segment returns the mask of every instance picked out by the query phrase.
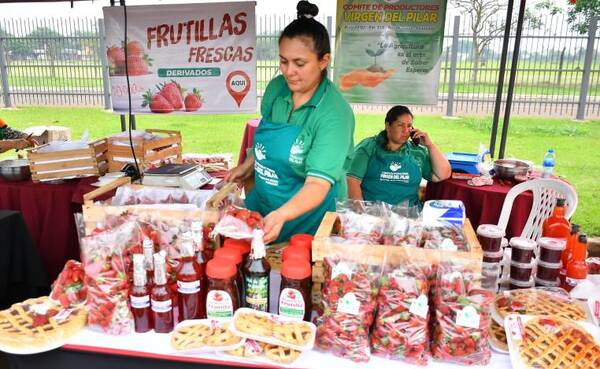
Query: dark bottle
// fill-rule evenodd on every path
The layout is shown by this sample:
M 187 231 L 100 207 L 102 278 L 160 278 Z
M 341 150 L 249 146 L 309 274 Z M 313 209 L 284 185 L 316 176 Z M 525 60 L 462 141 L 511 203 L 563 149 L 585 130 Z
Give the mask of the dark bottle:
M 133 254 L 133 261 L 134 268 L 133 277 L 133 284 L 130 293 L 131 310 L 134 320 L 135 332 L 140 333 L 144 333 L 153 329 L 153 316 L 150 304 L 150 288 L 147 283 L 146 272 L 144 255 L 140 254 Z
M 176 274 L 177 282 L 179 317 L 180 321 L 191 319 L 201 319 L 205 317 L 205 305 L 202 298 L 204 295 L 202 280 L 203 274 L 203 269 L 196 261 L 194 255 L 194 249 L 191 234 L 187 233 L 182 236 L 181 252 L 181 261 Z
M 299 320 L 310 321 L 310 317 L 312 309 L 311 284 L 311 266 L 308 261 L 297 258 L 290 258 L 283 262 L 281 272 L 281 280 L 278 310 L 279 315 L 293 318 Z
M 207 318 L 212 319 L 217 318 L 232 317 L 235 311 L 239 308 L 238 291 L 236 281 L 235 283 L 236 269 L 235 264 L 228 260 L 218 258 L 214 258 L 207 263 L 206 273 L 208 282 L 207 286 L 206 307 Z
M 250 308 L 261 311 L 269 312 L 269 292 L 270 284 L 269 280 L 271 267 L 266 258 L 266 250 L 263 239 L 264 231 L 255 229 L 252 244 L 252 250 L 246 263 L 243 269 L 245 294 L 245 302 L 244 306 Z
M 154 329 L 156 333 L 168 333 L 172 331 L 174 327 L 174 319 L 172 298 L 170 289 L 167 286 L 167 282 L 165 260 L 165 255 L 161 252 L 160 252 L 153 255 L 154 261 L 154 285 L 152 289 L 151 300 L 151 304 L 153 313 L 154 325 Z

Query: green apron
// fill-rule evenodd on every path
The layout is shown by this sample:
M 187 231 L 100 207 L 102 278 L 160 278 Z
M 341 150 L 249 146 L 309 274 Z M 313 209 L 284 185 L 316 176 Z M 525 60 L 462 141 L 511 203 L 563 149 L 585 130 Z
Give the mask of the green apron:
M 293 170 L 289 162 L 291 148 L 301 130 L 301 125 L 289 123 L 276 123 L 263 120 L 259 125 L 254 137 L 255 179 L 255 185 L 253 189 L 247 196 L 245 203 L 246 207 L 259 213 L 264 216 L 279 208 L 292 198 L 303 186 L 306 178 L 300 175 Z M 304 233 L 314 234 L 318 228 L 326 211 L 335 211 L 336 185 L 330 189 L 322 203 L 314 209 L 293 220 L 285 222 L 276 243 L 288 241 L 293 234 Z
M 404 201 L 408 200 L 410 206 L 419 204 L 418 191 L 422 176 L 421 168 L 414 157 L 403 152 L 404 147 L 395 152 L 384 151 L 384 148 L 376 147 L 374 153 L 369 160 L 368 169 L 362 181 L 361 185 L 364 201 L 374 201 L 379 200 L 393 205 L 397 205 Z M 409 145 L 412 143 L 407 143 L 404 145 Z

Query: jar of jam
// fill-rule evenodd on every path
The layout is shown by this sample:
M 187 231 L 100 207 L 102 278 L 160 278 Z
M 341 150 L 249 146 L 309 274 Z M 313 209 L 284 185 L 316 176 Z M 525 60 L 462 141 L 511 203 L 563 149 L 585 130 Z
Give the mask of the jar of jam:
M 549 263 L 557 263 L 561 262 L 562 253 L 566 246 L 566 241 L 560 239 L 547 237 L 543 237 L 538 240 L 538 244 L 540 252 L 539 260 Z
M 483 252 L 483 262 L 486 263 L 499 263 L 503 260 L 504 254 L 504 250 L 500 249 L 502 250 L 500 250 L 496 252 Z
M 281 279 L 278 312 L 281 315 L 297 319 L 298 320 L 310 321 L 310 317 L 312 309 L 311 290 L 311 277 L 312 275 L 310 262 L 296 258 L 290 258 L 283 262 L 281 272 Z
M 555 263 L 548 263 L 542 260 L 537 260 L 537 266 L 536 277 L 543 280 L 549 281 L 553 281 L 557 279 L 560 273 L 561 266 L 561 262 Z
M 530 288 L 534 286 L 533 280 L 523 281 L 515 280 L 511 278 L 509 281 L 509 287 L 511 290 L 518 289 Z
M 244 265 L 247 260 L 251 250 L 251 246 L 250 241 L 237 239 L 228 238 L 224 240 L 223 247 L 226 248 L 230 248 L 235 249 L 239 252 L 242 257 L 242 265 Z
M 217 318 L 232 317 L 234 313 L 239 307 L 239 294 L 235 278 L 237 270 L 234 263 L 228 260 L 218 258 L 214 258 L 207 263 L 206 275 L 208 283 L 207 287 L 206 306 L 206 312 L 207 318 L 212 319 Z
M 296 258 L 306 261 L 310 263 L 310 256 L 309 252 L 305 247 L 298 245 L 289 245 L 284 248 L 282 255 L 282 263 L 289 259 Z
M 551 280 L 546 280 L 535 277 L 535 285 L 538 287 L 559 287 L 560 285 L 560 281 L 559 279 Z
M 495 225 L 489 224 L 481 224 L 477 229 L 477 237 L 481 245 L 484 252 L 497 252 L 501 249 L 502 239 L 505 233 L 501 228 Z
M 239 296 L 239 301 L 243 303 L 243 286 L 242 263 L 242 257 L 238 250 L 233 248 L 226 248 L 222 247 L 214 251 L 214 258 L 221 258 L 233 262 L 237 270 L 235 279 L 238 288 Z
M 514 280 L 523 281 L 529 281 L 532 275 L 533 263 L 529 262 L 530 263 L 523 263 L 512 261 L 510 265 L 510 278 Z
M 296 234 L 291 236 L 289 243 L 289 245 L 297 245 L 305 247 L 309 253 L 312 251 L 312 242 L 314 238 L 312 235 L 308 234 Z
M 534 254 L 536 246 L 537 245 L 535 241 L 522 237 L 512 237 L 509 243 L 512 249 L 511 260 L 520 263 L 530 263 L 534 257 Z

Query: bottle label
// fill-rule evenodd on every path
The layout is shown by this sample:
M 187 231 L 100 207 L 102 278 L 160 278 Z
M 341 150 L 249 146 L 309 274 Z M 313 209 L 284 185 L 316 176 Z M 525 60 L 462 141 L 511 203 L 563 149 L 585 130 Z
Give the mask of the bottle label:
M 149 294 L 144 296 L 130 296 L 131 306 L 133 308 L 137 308 L 141 309 L 142 308 L 146 308 L 150 306 L 150 298 Z
M 462 310 L 458 311 L 456 317 L 456 325 L 465 327 L 469 328 L 478 329 L 480 326 L 480 316 L 476 310 L 473 306 L 465 306 Z
M 354 315 L 358 315 L 360 310 L 360 303 L 357 299 L 354 293 L 350 292 L 345 295 L 339 301 L 338 299 L 337 311 L 343 313 Z
M 178 279 L 177 284 L 178 288 L 178 292 L 184 294 L 191 294 L 198 293 L 200 290 L 200 280 L 198 280 L 190 282 L 186 282 L 180 281 Z
M 220 290 L 212 290 L 207 293 L 206 304 L 207 318 L 211 319 L 214 318 L 233 317 L 233 305 L 231 297 L 226 291 Z
M 152 299 L 151 302 L 153 312 L 162 313 L 168 312 L 172 310 L 172 300 L 170 299 L 163 301 L 157 301 Z
M 304 299 L 302 295 L 298 290 L 289 288 L 285 288 L 280 292 L 279 305 L 279 315 L 287 317 L 294 318 L 299 320 L 303 320 L 305 312 L 305 303 Z
M 253 309 L 261 311 L 267 311 L 268 306 L 269 290 L 269 276 L 257 277 L 245 276 L 244 280 L 245 282 L 245 292 L 246 306 Z

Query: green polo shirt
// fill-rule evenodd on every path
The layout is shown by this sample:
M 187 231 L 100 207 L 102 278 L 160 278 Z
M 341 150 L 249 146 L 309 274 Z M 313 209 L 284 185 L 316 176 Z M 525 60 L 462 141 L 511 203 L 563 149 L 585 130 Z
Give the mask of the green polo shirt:
M 377 151 L 388 154 L 391 152 L 383 147 L 386 132 L 385 130 L 376 135 L 365 139 L 358 144 L 351 159 L 350 167 L 348 171 L 348 175 L 356 178 L 362 181 L 367 171 L 368 165 L 371 158 Z M 416 146 L 407 141 L 399 149 L 395 151 L 399 156 L 410 155 L 415 158 L 421 170 L 422 177 L 429 181 L 432 175 L 432 169 L 430 155 L 427 148 L 423 146 Z
M 280 75 L 272 80 L 266 88 L 261 105 L 261 111 L 263 119 L 277 123 L 297 124 L 302 126 L 299 134 L 290 151 L 289 162 L 295 172 L 304 177 L 309 176 L 321 178 L 338 187 L 338 198 L 343 199 L 347 197 L 347 187 L 345 177 L 353 150 L 353 139 L 355 122 L 353 113 L 351 108 L 339 91 L 329 79 L 325 78 L 320 84 L 310 100 L 297 109 L 293 110 L 292 94 L 283 76 Z

